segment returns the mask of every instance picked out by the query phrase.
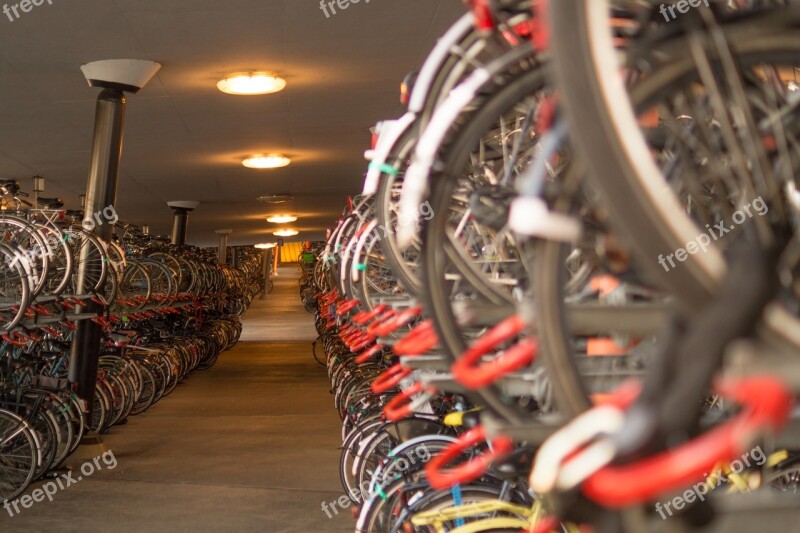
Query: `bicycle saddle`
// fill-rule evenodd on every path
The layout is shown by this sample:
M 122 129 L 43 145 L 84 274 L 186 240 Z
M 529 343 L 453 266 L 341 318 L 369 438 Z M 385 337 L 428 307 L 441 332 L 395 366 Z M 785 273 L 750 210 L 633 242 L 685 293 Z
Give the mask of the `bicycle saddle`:
M 38 198 L 38 203 L 42 206 L 47 209 L 60 209 L 65 204 L 61 198 Z
M 20 189 L 20 185 L 18 181 L 14 180 L 0 180 L 0 187 L 4 194 L 8 194 L 15 195 Z

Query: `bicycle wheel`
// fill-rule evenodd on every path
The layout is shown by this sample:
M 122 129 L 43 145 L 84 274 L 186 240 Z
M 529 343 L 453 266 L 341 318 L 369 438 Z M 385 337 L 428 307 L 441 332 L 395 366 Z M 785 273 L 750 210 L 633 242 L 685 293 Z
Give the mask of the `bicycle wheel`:
M 102 293 L 108 275 L 107 258 L 104 247 L 98 239 L 85 230 L 78 228 L 71 228 L 67 235 L 73 258 L 73 270 L 69 287 L 71 294 L 76 295 L 78 286 L 78 273 L 83 267 L 87 273 L 84 288 L 88 293 Z
M 38 394 L 36 397 L 23 397 L 24 402 L 23 406 L 26 411 L 26 419 L 32 429 L 36 434 L 40 445 L 41 461 L 36 470 L 35 478 L 38 479 L 48 472 L 54 464 L 59 448 L 61 444 L 60 440 L 61 436 L 55 416 L 50 412 L 45 404 L 40 402 Z
M 35 394 L 42 394 L 46 396 L 45 407 L 53 417 L 59 434 L 57 441 L 58 444 L 51 468 L 51 470 L 57 469 L 63 462 L 69 454 L 73 442 L 75 437 L 74 432 L 74 426 L 69 413 L 69 406 L 60 398 L 56 395 L 51 393 L 41 393 L 35 392 Z
M 554 70 L 565 102 L 565 112 L 573 127 L 571 133 L 578 148 L 592 166 L 591 178 L 595 180 L 606 205 L 613 205 L 612 228 L 630 243 L 641 267 L 682 302 L 687 313 L 698 313 L 717 289 L 727 271 L 719 248 L 711 247 L 704 253 L 692 255 L 677 268 L 666 273 L 655 261 L 659 256 L 679 249 L 705 232 L 691 217 L 680 197 L 673 193 L 654 159 L 637 120 L 637 112 L 648 110 L 647 106 L 634 107 L 620 78 L 609 22 L 612 4 L 609 0 L 569 0 L 550 3 Z M 782 32 L 782 28 L 796 24 L 799 15 L 795 7 L 778 12 L 720 22 L 722 34 L 739 64 L 746 63 L 753 67 L 760 63 L 797 64 L 797 44 L 792 42 L 792 32 Z M 657 51 L 665 51 L 673 61 L 672 83 L 704 82 L 696 68 L 692 45 L 687 38 L 680 38 L 656 45 Z M 735 107 L 746 116 L 753 114 L 753 108 L 732 97 L 728 107 Z M 720 78 L 727 81 L 725 67 L 707 57 Z M 783 200 L 766 195 L 764 199 L 778 206 L 784 204 Z M 726 149 L 733 156 L 738 148 L 729 145 Z M 655 71 L 656 77 L 667 71 Z M 753 165 L 761 165 L 761 161 L 751 161 Z
M 398 230 L 404 230 L 416 235 L 417 219 L 400 214 L 401 192 L 411 155 L 420 141 L 420 136 L 427 127 L 438 109 L 460 83 L 474 72 L 487 67 L 491 62 L 519 44 L 514 34 L 516 28 L 524 27 L 531 17 L 530 1 L 512 1 L 497 2 L 493 7 L 496 27 L 488 32 L 475 28 L 473 14 L 467 14 L 452 26 L 428 57 L 413 87 L 406 115 L 392 125 L 386 135 L 395 137 L 388 151 L 372 162 L 367 181 L 375 180 L 379 183 L 375 196 L 375 208 L 376 218 L 385 234 L 381 247 L 387 262 L 402 287 L 418 298 L 422 296 L 422 287 L 420 266 L 421 243 L 417 237 L 401 249 L 397 241 Z M 413 207 L 419 218 L 432 216 L 423 201 Z M 403 133 L 395 133 L 401 127 Z
M 72 274 L 73 264 L 73 260 L 72 251 L 67 243 L 67 237 L 49 226 L 41 225 L 37 225 L 38 230 L 45 236 L 51 254 L 49 258 L 50 264 L 48 270 L 48 276 L 43 291 L 46 295 L 59 295 L 67 288 Z
M 498 61 L 497 70 L 501 75 L 486 82 L 486 86 L 480 88 L 473 103 L 477 109 L 455 131 L 455 138 L 450 142 L 441 172 L 431 180 L 430 204 L 435 216 L 423 225 L 423 272 L 426 290 L 426 311 L 434 318 L 439 341 L 447 357 L 456 360 L 491 321 L 470 327 L 459 322 L 457 306 L 492 309 L 493 317 L 512 313 L 514 302 L 527 294 L 529 282 L 528 264 L 522 261 L 515 238 L 508 230 L 505 221 L 481 223 L 474 214 L 471 198 L 480 198 L 492 191 L 502 193 L 512 187 L 515 178 L 524 169 L 537 140 L 523 120 L 515 122 L 518 117 L 528 117 L 536 108 L 546 84 L 544 73 L 532 50 L 518 50 Z M 527 402 L 517 403 L 502 392 L 498 386 L 491 385 L 478 391 L 483 403 L 505 420 L 520 422 L 531 414 Z M 516 152 L 505 145 L 513 136 L 502 131 L 502 125 L 506 120 L 513 126 L 519 124 L 520 158 L 511 157 Z M 505 174 L 507 181 L 499 181 Z M 491 142 L 496 136 L 500 141 Z
M 150 277 L 145 267 L 137 261 L 133 260 L 128 262 L 120 283 L 118 289 L 120 296 L 118 300 L 128 300 L 130 306 L 134 309 L 139 309 L 145 306 L 152 293 L 152 287 Z M 135 303 L 138 298 L 139 302 Z
M 49 271 L 50 257 L 53 252 L 50 244 L 42 233 L 34 226 L 24 219 L 7 215 L 4 211 L 0 217 L 0 240 L 14 249 L 28 265 L 29 275 L 27 279 L 31 286 L 31 298 L 35 297 L 44 289 Z
M 34 478 L 38 462 L 39 446 L 29 425 L 20 417 L 4 409 L 0 409 L 0 502 L 12 501 L 24 491 Z
M 576 415 L 589 406 L 588 395 L 591 389 L 576 360 L 573 329 L 570 323 L 574 321 L 569 312 L 564 310 L 564 294 L 561 290 L 567 282 L 565 269 L 553 270 L 554 266 L 564 264 L 566 249 L 557 243 L 543 244 L 538 256 L 542 266 L 535 268 L 536 275 L 541 277 L 537 284 L 537 316 L 543 342 L 542 350 L 552 377 L 556 382 L 555 392 L 563 409 L 569 414 Z M 729 39 L 737 43 L 735 50 L 738 63 L 744 72 L 756 72 L 762 70 L 762 65 L 786 65 L 800 60 L 800 45 L 792 34 L 769 32 L 755 25 L 724 27 Z M 681 54 L 682 39 L 669 46 L 677 58 L 664 64 L 631 90 L 632 103 L 637 110 L 649 109 L 661 102 L 673 102 L 678 98 L 688 99 L 687 93 L 696 91 L 699 79 L 689 54 Z M 684 263 L 668 272 L 657 265 L 658 252 L 648 262 L 638 261 L 634 264 L 648 279 L 655 280 L 671 294 L 684 301 L 677 311 L 690 316 L 700 311 L 712 285 L 703 286 L 702 277 L 697 269 Z M 660 235 L 651 234 L 650 238 L 639 237 L 632 251 L 651 253 L 651 245 L 681 248 L 705 232 L 696 226 L 694 236 L 679 243 L 681 233 L 666 231 L 664 226 L 659 229 Z M 650 221 L 640 220 L 633 225 L 634 212 L 644 209 L 636 200 L 614 209 L 617 229 L 621 220 L 627 221 L 627 236 L 653 224 L 659 224 L 652 219 L 659 216 L 657 210 L 649 210 Z M 759 96 L 757 78 L 747 77 L 752 80 L 749 97 L 754 100 Z M 680 217 L 697 219 L 701 210 L 699 206 L 692 211 L 681 210 Z M 615 194 L 627 194 L 622 188 L 635 187 L 627 182 L 614 185 Z M 715 246 L 705 254 L 697 254 L 691 257 L 719 254 L 723 246 Z M 657 168 L 663 195 L 665 178 L 661 168 Z M 715 200 L 710 207 L 719 209 L 727 207 L 725 203 Z M 792 325 L 783 324 L 781 335 L 791 331 Z M 646 195 L 645 187 L 639 184 L 637 195 Z M 665 111 L 664 120 L 668 124 L 675 121 Z M 671 197 L 679 199 L 682 195 L 666 190 Z M 660 273 L 652 274 L 652 264 L 660 269 Z M 793 322 L 796 318 L 786 314 L 784 318 Z M 697 305 L 695 309 L 688 309 L 689 302 Z M 687 130 L 684 134 L 689 138 L 694 134 Z M 788 298 L 796 297 L 788 288 Z M 682 294 L 690 295 L 690 300 L 682 299 Z M 629 322 L 621 330 L 633 325 Z M 700 200 L 696 205 L 703 206 Z M 666 318 L 666 311 L 661 315 Z
M 103 381 L 98 381 L 95 392 L 95 395 L 88 427 L 96 433 L 101 434 L 105 433 L 108 429 L 110 418 L 112 415 L 111 403 L 107 389 Z
M 362 487 L 370 480 L 376 468 L 378 468 L 389 455 L 394 448 L 407 441 L 425 435 L 436 435 L 449 433 L 449 429 L 442 425 L 439 421 L 419 417 L 405 419 L 395 423 L 387 423 L 367 440 L 362 445 L 353 467 L 356 472 L 355 479 L 356 487 Z
M 8 331 L 15 327 L 22 319 L 31 299 L 31 288 L 29 280 L 30 272 L 28 262 L 16 251 L 4 243 L 0 241 L 0 329 Z
M 156 380 L 151 370 L 144 365 L 143 364 L 140 368 L 142 379 L 142 390 L 140 396 L 133 406 L 130 412 L 131 417 L 144 412 L 151 406 L 155 399 L 156 393 Z

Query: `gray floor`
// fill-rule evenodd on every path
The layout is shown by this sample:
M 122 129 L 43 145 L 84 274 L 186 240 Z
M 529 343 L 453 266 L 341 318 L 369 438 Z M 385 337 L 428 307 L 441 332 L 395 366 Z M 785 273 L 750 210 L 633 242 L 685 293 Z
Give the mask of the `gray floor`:
M 285 268 L 275 280 L 275 291 L 265 300 L 257 300 L 246 316 L 243 340 L 231 351 L 224 354 L 212 370 L 190 376 L 169 398 L 104 437 L 104 444 L 111 453 L 97 463 L 101 468 L 55 494 L 52 502 L 45 499 L 10 517 L 7 510 L 0 509 L 0 531 L 170 531 L 256 531 L 272 533 L 353 532 L 354 521 L 348 511 L 329 519 L 322 510 L 322 503 L 335 501 L 341 494 L 338 473 L 340 423 L 332 405 L 324 369 L 313 361 L 309 346 L 315 335 L 312 316 L 304 312 L 299 300 L 296 269 Z M 74 480 L 90 467 L 75 457 L 71 462 Z M 88 449 L 83 454 L 93 457 L 102 450 Z

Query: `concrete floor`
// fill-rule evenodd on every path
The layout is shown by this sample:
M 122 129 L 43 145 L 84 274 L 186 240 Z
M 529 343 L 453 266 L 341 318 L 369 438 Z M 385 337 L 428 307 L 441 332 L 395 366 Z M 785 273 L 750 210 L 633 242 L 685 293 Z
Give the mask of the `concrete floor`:
M 325 370 L 314 361 L 309 347 L 315 336 L 312 317 L 300 306 L 296 268 L 281 269 L 272 294 L 265 300 L 256 300 L 246 316 L 243 339 L 234 349 L 222 355 L 213 370 L 192 375 L 168 397 L 153 408 L 103 437 L 105 447 L 114 455 L 106 457 L 113 470 L 100 460 L 101 470 L 56 493 L 51 503 L 46 499 L 12 517 L 0 508 L 0 531 L 119 532 L 167 531 L 172 532 L 258 531 L 272 533 L 353 532 L 353 517 L 343 512 L 329 519 L 321 509 L 323 501 L 330 502 L 342 495 L 338 474 L 340 426 L 330 395 Z M 76 458 L 70 461 L 76 480 L 83 462 Z M 89 449 L 82 452 L 91 458 L 100 451 Z

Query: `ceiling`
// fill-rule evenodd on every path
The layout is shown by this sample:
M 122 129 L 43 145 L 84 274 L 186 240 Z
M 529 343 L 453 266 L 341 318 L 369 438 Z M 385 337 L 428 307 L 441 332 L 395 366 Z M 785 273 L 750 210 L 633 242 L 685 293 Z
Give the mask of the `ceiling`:
M 440 34 L 465 10 L 461 0 L 364 0 L 348 7 L 327 18 L 317 0 L 48 0 L 12 21 L 0 12 L 0 178 L 19 180 L 29 193 L 34 174 L 47 178 L 45 196 L 62 196 L 68 208 L 77 208 L 86 186 L 97 90 L 88 87 L 79 65 L 95 60 L 123 58 L 146 59 L 162 62 L 160 73 L 139 93 L 128 97 L 123 154 L 117 198 L 118 215 L 126 222 L 150 225 L 153 234 L 169 234 L 172 215 L 165 202 L 173 200 L 198 200 L 202 204 L 190 217 L 188 243 L 204 246 L 216 244 L 216 229 L 232 229 L 231 244 L 249 244 L 274 240 L 271 233 L 279 228 L 264 221 L 267 214 L 292 210 L 302 218 L 293 226 L 302 231 L 298 239 L 317 239 L 339 217 L 347 195 L 358 193 L 366 165 L 362 155 L 370 140 L 369 128 L 379 120 L 400 116 L 399 82 L 411 70 L 420 65 Z M 286 78 L 289 87 L 278 94 L 246 97 L 226 95 L 216 90 L 216 82 L 229 72 L 271 70 Z M 245 155 L 275 151 L 291 156 L 294 164 L 282 170 L 251 170 L 240 165 Z M 255 200 L 259 195 L 293 193 L 296 203 L 274 209 Z

